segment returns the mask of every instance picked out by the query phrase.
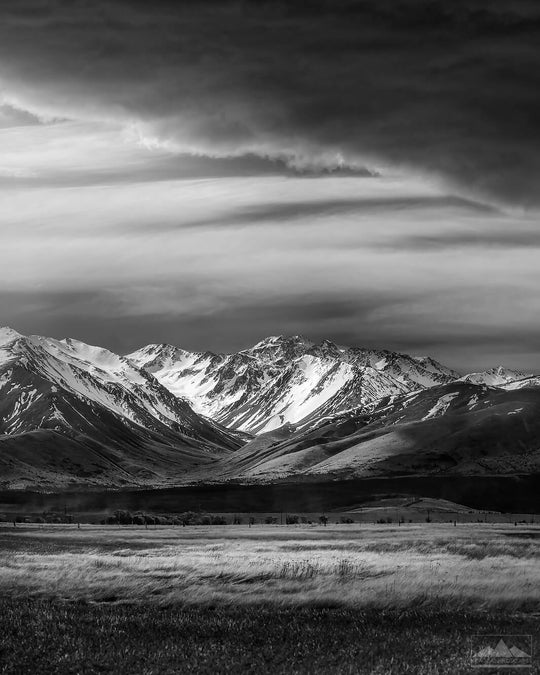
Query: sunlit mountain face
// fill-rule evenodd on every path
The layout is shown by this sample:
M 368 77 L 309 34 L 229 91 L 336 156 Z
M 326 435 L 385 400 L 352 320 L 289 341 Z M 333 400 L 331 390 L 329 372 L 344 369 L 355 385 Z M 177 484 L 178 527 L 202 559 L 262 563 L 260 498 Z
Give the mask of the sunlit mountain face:
M 537 372 L 539 335 L 538 124 L 540 109 L 537 81 L 540 10 L 535 1 L 468 0 L 462 3 L 323 0 L 315 3 L 205 2 L 52 3 L 45 0 L 7 0 L 0 9 L 0 319 L 25 334 L 67 335 L 126 354 L 152 342 L 178 344 L 191 351 L 237 352 L 271 335 L 307 335 L 314 340 L 431 356 L 459 371 L 482 371 L 500 362 L 515 370 Z

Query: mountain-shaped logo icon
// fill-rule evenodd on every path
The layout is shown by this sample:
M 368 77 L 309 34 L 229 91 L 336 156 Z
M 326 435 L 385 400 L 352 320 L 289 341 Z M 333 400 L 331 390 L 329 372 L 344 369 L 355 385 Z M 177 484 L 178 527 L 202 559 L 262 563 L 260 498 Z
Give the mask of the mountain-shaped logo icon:
M 471 650 L 471 666 L 482 668 L 530 668 L 532 664 L 532 636 L 526 635 L 505 636 L 497 635 L 475 635 Z

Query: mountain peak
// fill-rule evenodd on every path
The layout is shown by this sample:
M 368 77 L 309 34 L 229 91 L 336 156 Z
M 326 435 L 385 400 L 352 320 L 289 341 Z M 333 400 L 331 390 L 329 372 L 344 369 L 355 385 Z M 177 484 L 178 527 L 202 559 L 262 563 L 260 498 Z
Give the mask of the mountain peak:
M 4 345 L 9 343 L 24 336 L 13 329 L 7 326 L 3 327 L 0 327 L 0 345 Z
M 290 345 L 297 345 L 297 344 L 309 346 L 313 344 L 311 341 L 303 336 L 297 335 L 293 335 L 289 336 L 285 335 L 279 335 L 277 336 L 269 336 L 256 343 L 251 349 L 256 349 L 275 346 Z
M 494 386 L 498 386 L 532 377 L 532 374 L 529 374 L 507 368 L 501 365 L 479 372 L 470 373 L 460 378 L 460 381 L 469 382 L 475 384 L 484 384 Z
M 518 376 L 520 379 L 523 378 L 532 376 L 532 374 L 523 373 L 523 372 L 507 368 L 504 366 L 500 365 L 487 372 L 493 372 L 498 375 L 505 376 Z
M 170 357 L 178 354 L 182 354 L 186 353 L 184 349 L 168 343 L 150 343 L 131 353 L 126 355 L 127 359 L 135 355 L 143 355 L 159 357 Z
M 151 352 L 157 352 L 170 351 L 175 350 L 180 348 L 168 343 L 150 343 L 141 348 L 140 351 Z
M 316 344 L 311 347 L 310 352 L 311 352 L 320 357 L 327 357 L 335 359 L 341 359 L 343 354 L 348 350 L 327 339 L 323 339 L 320 343 Z
M 336 343 L 330 340 L 325 338 L 319 344 L 319 346 L 324 347 L 334 348 L 337 347 Z

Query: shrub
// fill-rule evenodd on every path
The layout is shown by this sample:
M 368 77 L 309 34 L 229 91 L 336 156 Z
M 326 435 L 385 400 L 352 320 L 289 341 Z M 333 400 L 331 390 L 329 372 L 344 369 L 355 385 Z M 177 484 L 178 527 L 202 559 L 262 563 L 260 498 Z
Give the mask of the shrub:
M 197 524 L 200 515 L 190 511 L 179 515 L 180 520 L 183 525 L 193 525 Z
M 124 524 L 133 524 L 133 515 L 128 511 L 118 510 L 113 513 L 117 523 Z
M 211 517 L 211 524 L 214 525 L 226 525 L 227 521 L 225 517 L 219 515 L 215 515 Z
M 299 518 L 297 515 L 289 514 L 286 517 L 286 523 L 287 525 L 292 524 L 298 524 L 299 520 Z

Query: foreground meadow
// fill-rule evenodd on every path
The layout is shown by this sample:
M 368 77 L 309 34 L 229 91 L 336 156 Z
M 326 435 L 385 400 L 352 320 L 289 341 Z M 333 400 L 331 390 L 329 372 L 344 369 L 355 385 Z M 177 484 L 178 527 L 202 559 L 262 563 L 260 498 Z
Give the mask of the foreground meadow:
M 407 525 L 249 526 L 154 527 L 73 525 L 0 527 L 0 672 L 252 672 L 469 673 L 468 644 L 471 634 L 485 632 L 531 633 L 538 638 L 540 627 L 540 527 L 535 525 L 475 524 L 411 524 Z

